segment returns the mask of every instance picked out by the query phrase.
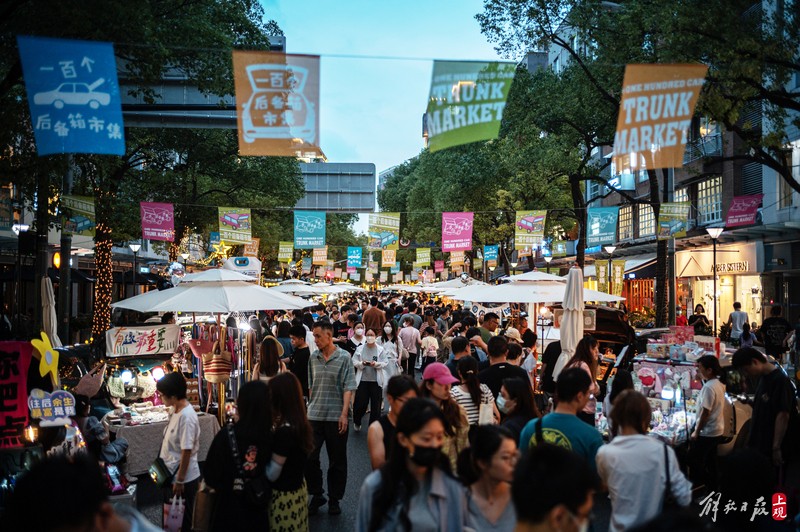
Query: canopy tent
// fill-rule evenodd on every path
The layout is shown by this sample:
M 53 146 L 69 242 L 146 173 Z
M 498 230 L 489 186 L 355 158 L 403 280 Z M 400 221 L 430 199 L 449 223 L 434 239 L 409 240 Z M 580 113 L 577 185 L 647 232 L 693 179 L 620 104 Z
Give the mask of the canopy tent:
M 482 303 L 556 303 L 564 301 L 567 285 L 563 283 L 548 282 L 544 283 L 524 282 L 514 282 L 498 285 L 472 286 L 457 290 L 445 292 L 452 299 Z M 622 297 L 587 289 L 583 290 L 583 301 L 609 302 L 624 301 Z
M 145 312 L 160 312 L 167 311 L 224 313 L 235 311 L 280 310 L 301 309 L 308 306 L 308 302 L 301 298 L 271 290 L 249 282 L 239 281 L 202 281 L 198 282 L 183 282 L 176 287 L 161 291 L 152 291 L 111 304 L 111 306 Z M 235 272 L 227 272 L 240 275 Z

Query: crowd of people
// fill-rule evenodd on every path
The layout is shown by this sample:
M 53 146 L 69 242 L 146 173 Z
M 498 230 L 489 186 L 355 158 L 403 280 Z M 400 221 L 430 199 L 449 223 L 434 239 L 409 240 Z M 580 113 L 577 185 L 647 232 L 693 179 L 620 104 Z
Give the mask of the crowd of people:
M 194 502 L 211 488 L 215 493 L 210 530 L 309 530 L 309 518 L 327 506 L 328 514 L 339 515 L 348 480 L 348 459 L 369 460 L 372 470 L 360 488 L 356 524 L 357 531 L 392 530 L 587 530 L 596 494 L 607 493 L 611 503 L 610 530 L 617 531 L 646 527 L 671 505 L 685 508 L 693 501 L 693 483 L 708 492 L 719 486 L 715 452 L 721 436 L 723 392 L 718 359 L 704 356 L 697 364 L 704 383 L 699 399 L 698 421 L 691 433 L 691 482 L 673 449 L 648 435 L 651 419 L 650 403 L 634 389 L 630 372 L 620 369 L 603 402 L 612 437 L 606 444 L 594 424 L 598 398 L 599 341 L 587 335 L 580 341 L 573 356 L 561 367 L 556 363 L 562 347 L 555 341 L 539 356 L 536 336 L 522 313 L 504 326 L 499 315 L 490 311 L 478 319 L 466 310 L 423 298 L 375 295 L 318 305 L 290 313 L 272 313 L 250 324 L 258 330 L 260 350 L 251 380 L 239 388 L 232 422 L 217 434 L 203 466 L 198 462 L 199 428 L 197 415 L 186 399 L 187 384 L 180 372 L 166 374 L 157 384 L 159 399 L 172 410 L 159 455 L 172 476 L 163 488 L 165 501 L 178 494 L 186 501 L 183 530 L 191 530 Z M 753 348 L 741 348 L 732 363 L 749 376 L 760 376 L 749 446 L 778 466 L 784 465 L 794 441 L 789 437 L 794 395 L 786 377 Z M 87 486 L 96 480 L 95 469 L 81 459 L 68 463 L 60 459 L 43 462 L 21 480 L 4 520 L 12 525 L 34 518 L 41 525 L 26 529 L 53 530 L 59 517 L 28 512 L 28 498 L 47 469 L 48 478 L 81 474 Z M 135 511 L 117 515 L 94 485 L 86 489 L 91 495 L 64 524 L 80 528 L 104 520 L 142 521 Z M 361 431 L 366 416 L 368 457 L 347 456 L 350 431 Z M 320 456 L 324 445 L 329 468 L 323 473 Z M 266 496 L 256 488 L 266 484 Z

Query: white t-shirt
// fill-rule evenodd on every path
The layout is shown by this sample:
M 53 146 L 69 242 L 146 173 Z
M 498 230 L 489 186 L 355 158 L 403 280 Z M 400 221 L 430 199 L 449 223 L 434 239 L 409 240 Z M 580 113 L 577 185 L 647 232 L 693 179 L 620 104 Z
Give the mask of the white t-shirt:
M 167 428 L 163 439 L 159 456 L 163 459 L 168 469 L 176 474 L 180 464 L 181 450 L 193 450 L 184 482 L 190 482 L 200 477 L 200 471 L 197 456 L 199 449 L 199 441 L 200 429 L 198 417 L 192 406 L 188 405 L 179 412 L 170 416 Z
M 710 414 L 706 424 L 700 432 L 700 436 L 709 437 L 721 436 L 724 431 L 724 420 L 723 415 L 725 396 L 725 387 L 717 378 L 713 378 L 705 383 L 700 392 L 697 403 L 698 407 L 698 418 L 702 407 L 709 410 Z
M 742 326 L 750 321 L 749 320 L 747 313 L 743 311 L 735 311 L 730 314 L 731 328 L 731 338 L 736 339 L 740 337 L 743 331 Z

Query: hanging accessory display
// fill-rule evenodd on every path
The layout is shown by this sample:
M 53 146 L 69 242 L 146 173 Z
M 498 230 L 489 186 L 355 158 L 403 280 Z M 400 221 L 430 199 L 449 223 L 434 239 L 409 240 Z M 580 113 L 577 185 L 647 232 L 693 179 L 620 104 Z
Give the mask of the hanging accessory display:
M 204 376 L 208 382 L 218 384 L 224 384 L 229 380 L 232 367 L 232 353 L 228 350 L 227 333 L 227 327 L 221 327 L 220 337 L 213 345 L 211 353 L 205 353 L 202 355 Z

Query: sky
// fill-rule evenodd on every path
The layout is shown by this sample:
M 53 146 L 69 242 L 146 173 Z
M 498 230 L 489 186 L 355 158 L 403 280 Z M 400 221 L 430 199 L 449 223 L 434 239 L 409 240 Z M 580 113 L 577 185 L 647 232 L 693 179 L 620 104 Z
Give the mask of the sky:
M 410 0 L 396 1 L 374 0 L 262 0 L 267 18 L 276 20 L 286 36 L 287 52 L 321 55 L 320 109 L 321 147 L 329 162 L 373 162 L 378 173 L 417 155 L 422 148 L 422 117 L 427 104 L 433 59 L 495 60 L 500 58 L 482 34 L 474 15 L 482 11 L 483 0 Z M 366 216 L 361 214 L 356 232 L 366 232 Z M 416 60 L 387 58 L 421 58 Z

